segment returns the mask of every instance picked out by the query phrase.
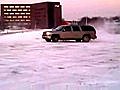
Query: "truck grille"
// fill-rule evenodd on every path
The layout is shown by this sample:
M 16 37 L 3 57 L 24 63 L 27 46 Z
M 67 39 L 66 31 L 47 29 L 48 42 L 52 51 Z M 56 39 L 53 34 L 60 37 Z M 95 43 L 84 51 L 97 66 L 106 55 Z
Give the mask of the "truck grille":
M 46 36 L 46 32 L 43 32 L 43 36 Z

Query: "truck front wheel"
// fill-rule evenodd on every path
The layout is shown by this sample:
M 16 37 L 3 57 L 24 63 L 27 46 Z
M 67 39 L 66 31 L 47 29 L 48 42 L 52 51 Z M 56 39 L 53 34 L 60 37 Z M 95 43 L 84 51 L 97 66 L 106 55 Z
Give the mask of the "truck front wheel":
M 58 42 L 59 38 L 58 36 L 52 36 L 52 42 Z
M 51 42 L 51 39 L 46 39 L 45 38 L 46 42 Z

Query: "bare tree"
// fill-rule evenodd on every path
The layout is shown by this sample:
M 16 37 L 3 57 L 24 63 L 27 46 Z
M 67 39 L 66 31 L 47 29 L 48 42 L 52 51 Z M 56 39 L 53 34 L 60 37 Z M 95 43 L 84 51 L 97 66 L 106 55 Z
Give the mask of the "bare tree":
M 0 18 L 0 30 L 3 31 L 4 31 L 4 21 L 1 15 Z

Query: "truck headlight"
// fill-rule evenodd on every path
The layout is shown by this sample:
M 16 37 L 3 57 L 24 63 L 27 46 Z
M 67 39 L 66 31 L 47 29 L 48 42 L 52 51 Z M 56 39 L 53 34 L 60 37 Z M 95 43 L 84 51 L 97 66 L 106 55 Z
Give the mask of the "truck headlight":
M 46 32 L 46 36 L 47 34 L 48 36 L 52 34 L 50 32 Z

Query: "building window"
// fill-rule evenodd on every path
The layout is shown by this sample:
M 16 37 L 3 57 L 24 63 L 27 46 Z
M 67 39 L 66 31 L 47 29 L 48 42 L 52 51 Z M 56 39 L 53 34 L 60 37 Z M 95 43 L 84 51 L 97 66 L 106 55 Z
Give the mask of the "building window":
M 11 18 L 11 16 L 7 16 L 7 18 Z
M 23 16 L 23 18 L 28 18 L 28 16 Z
M 8 15 L 10 13 L 5 13 L 3 14 Z
M 8 8 L 8 6 L 4 6 L 4 8 Z
M 18 16 L 18 18 L 22 18 L 22 16 Z
M 15 13 L 15 15 L 19 15 L 21 13 Z
M 30 8 L 30 6 L 26 6 L 26 8 Z
M 22 11 L 22 9 L 18 9 L 18 11 Z
M 14 20 L 17 21 L 21 21 L 18 19 Z
M 15 6 L 15 8 L 19 8 L 19 6 Z
M 21 15 L 25 15 L 25 13 L 20 13 Z
M 28 19 L 26 19 L 26 21 L 31 21 Z
M 5 8 L 4 11 L 7 11 Z
M 55 5 L 55 7 L 60 7 L 60 5 Z
M 27 9 L 23 9 L 23 11 L 29 11 Z
M 13 16 L 13 18 L 17 18 L 17 16 Z
M 12 9 L 12 11 L 17 11 L 17 9 Z
M 26 13 L 26 15 L 30 15 L 30 13 Z
M 7 9 L 7 11 L 11 11 L 11 9 Z
M 14 13 L 10 13 L 10 15 L 14 15 Z
M 10 21 L 15 21 L 12 19 L 10 19 Z
M 20 8 L 25 8 L 25 6 L 20 6 Z
M 10 8 L 14 8 L 14 6 L 9 6 Z
M 21 21 L 26 21 L 23 19 L 21 19 Z

